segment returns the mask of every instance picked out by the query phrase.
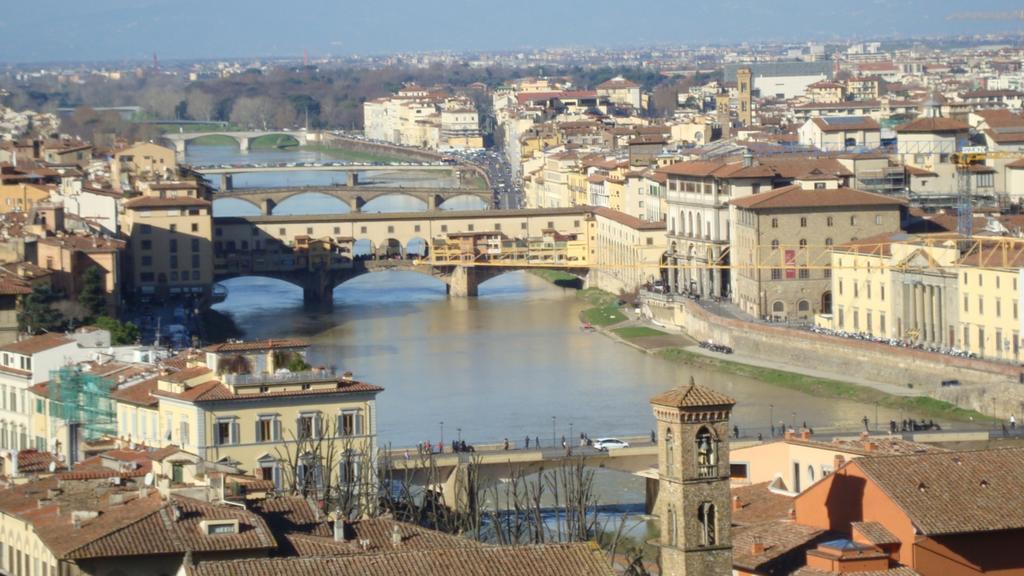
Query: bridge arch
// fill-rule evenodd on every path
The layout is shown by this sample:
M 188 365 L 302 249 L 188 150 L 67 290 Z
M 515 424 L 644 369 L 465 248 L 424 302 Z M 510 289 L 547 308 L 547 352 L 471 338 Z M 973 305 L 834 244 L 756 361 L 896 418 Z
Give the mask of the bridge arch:
M 283 147 L 282 142 L 288 142 L 287 146 L 299 146 L 303 143 L 293 134 L 289 133 L 270 132 L 265 134 L 250 138 L 249 145 L 252 146 L 259 142 L 261 143 L 271 139 L 274 143 L 274 147 Z
M 352 209 L 351 200 L 340 195 L 321 191 L 300 191 L 275 199 L 272 209 L 273 214 L 284 215 L 306 215 L 339 214 L 350 213 Z M 321 207 L 313 208 L 305 208 L 305 203 L 328 203 Z
M 478 194 L 468 193 L 445 197 L 441 195 L 435 195 L 434 200 L 434 207 L 445 210 L 477 210 L 490 208 L 492 203 L 490 199 L 491 192 L 487 190 L 488 200 L 486 200 Z
M 430 199 L 420 194 L 409 192 L 394 190 L 374 194 L 371 192 L 357 195 L 353 200 L 356 210 L 368 212 L 395 212 L 418 211 L 424 211 L 430 209 Z M 384 198 L 410 198 L 422 204 L 422 206 L 416 206 L 400 207 L 397 209 L 382 210 L 378 208 L 386 208 L 386 206 L 376 206 L 375 203 Z
M 222 198 L 218 198 L 214 194 L 213 205 L 214 217 L 257 216 L 262 215 L 262 207 L 256 202 L 250 199 L 241 196 Z

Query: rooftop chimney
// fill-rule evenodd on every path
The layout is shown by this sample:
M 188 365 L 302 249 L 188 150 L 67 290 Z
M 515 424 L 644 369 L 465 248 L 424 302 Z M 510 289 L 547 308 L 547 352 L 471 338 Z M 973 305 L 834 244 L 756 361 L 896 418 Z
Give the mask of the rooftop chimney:
M 402 543 L 402 535 L 399 527 L 397 524 L 393 524 L 391 539 L 393 547 L 399 547 Z
M 744 505 L 738 496 L 732 496 L 732 511 L 739 511 L 743 509 Z
M 784 439 L 787 440 L 791 440 L 794 438 L 795 434 L 793 430 L 787 429 L 784 433 Z
M 810 440 L 812 435 L 810 430 L 806 428 L 805 428 L 801 430 L 800 434 L 800 438 L 803 440 Z
M 759 540 L 757 540 L 752 543 L 751 550 L 751 555 L 760 555 L 765 552 L 765 548 L 764 544 Z
M 744 168 L 748 168 L 753 166 L 754 161 L 753 160 L 753 155 L 748 149 L 743 155 L 742 164 Z
M 840 469 L 845 463 L 845 458 L 842 454 L 838 454 L 834 456 L 833 469 L 836 470 Z

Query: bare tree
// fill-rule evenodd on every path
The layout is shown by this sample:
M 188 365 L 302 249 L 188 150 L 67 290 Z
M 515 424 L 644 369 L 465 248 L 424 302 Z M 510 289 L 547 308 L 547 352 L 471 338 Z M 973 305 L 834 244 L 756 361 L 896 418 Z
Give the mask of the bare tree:
M 188 115 L 194 120 L 200 120 L 209 121 L 212 119 L 216 104 L 213 96 L 202 90 L 198 89 L 192 89 L 187 93 L 186 100 Z
M 274 104 L 272 100 L 266 97 L 259 96 L 255 97 L 242 97 L 235 101 L 230 114 L 230 119 L 233 123 L 244 126 L 256 126 L 266 130 L 272 118 L 274 111 Z

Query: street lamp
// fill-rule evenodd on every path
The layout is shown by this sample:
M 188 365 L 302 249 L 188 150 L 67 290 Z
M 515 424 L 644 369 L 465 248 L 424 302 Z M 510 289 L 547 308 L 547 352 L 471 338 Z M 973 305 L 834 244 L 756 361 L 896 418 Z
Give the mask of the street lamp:
M 574 441 L 573 424 L 574 423 L 570 422 L 570 430 L 569 439 L 570 443 Z
M 769 405 L 770 409 L 770 414 L 769 425 L 770 423 L 769 431 L 773 431 L 774 429 L 774 419 L 773 414 L 774 406 L 775 405 L 771 404 Z M 772 432 L 772 436 L 774 437 L 774 432 Z
M 552 447 L 555 447 L 557 445 L 556 438 L 556 420 L 557 420 L 556 416 L 552 416 Z
M 457 430 L 458 437 L 457 440 L 460 445 L 461 443 L 461 427 L 458 427 Z
M 796 411 L 792 412 L 792 429 L 795 430 L 796 430 L 795 421 L 796 423 Z
M 444 449 L 444 422 L 440 420 L 440 447 L 442 453 Z

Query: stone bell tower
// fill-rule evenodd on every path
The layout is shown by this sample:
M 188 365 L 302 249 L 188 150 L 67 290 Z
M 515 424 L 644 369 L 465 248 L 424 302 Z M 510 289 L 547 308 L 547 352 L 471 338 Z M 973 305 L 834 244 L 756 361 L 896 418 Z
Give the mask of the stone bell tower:
M 696 385 L 692 377 L 688 386 L 672 389 L 651 399 L 657 431 L 659 471 L 659 490 L 657 510 L 661 525 L 660 551 L 663 576 L 714 576 L 732 573 L 730 470 L 728 445 L 730 411 L 736 401 L 713 390 Z

